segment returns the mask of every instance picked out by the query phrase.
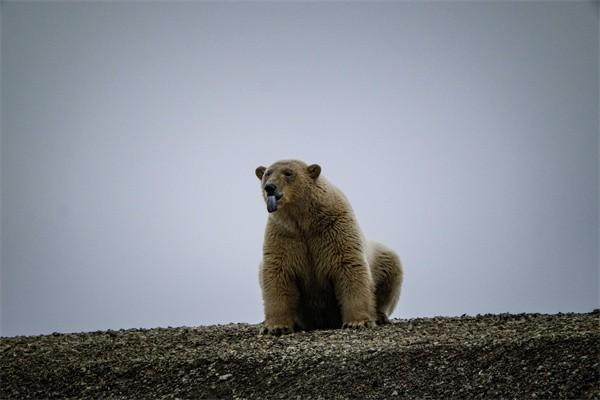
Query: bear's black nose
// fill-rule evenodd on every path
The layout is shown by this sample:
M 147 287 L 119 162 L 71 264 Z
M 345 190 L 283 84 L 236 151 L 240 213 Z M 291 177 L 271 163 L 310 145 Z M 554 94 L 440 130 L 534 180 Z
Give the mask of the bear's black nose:
M 275 195 L 276 189 L 276 185 L 272 184 L 273 183 L 269 183 L 265 185 L 264 189 L 266 192 L 268 196 Z

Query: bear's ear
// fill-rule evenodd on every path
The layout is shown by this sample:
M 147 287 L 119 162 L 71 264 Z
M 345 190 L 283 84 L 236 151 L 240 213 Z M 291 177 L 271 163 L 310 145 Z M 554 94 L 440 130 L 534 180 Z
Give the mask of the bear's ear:
M 311 178 L 316 179 L 318 178 L 321 172 L 321 167 L 317 164 L 313 164 L 307 167 L 308 173 Z
M 262 166 L 260 166 L 256 168 L 255 173 L 259 180 L 262 180 L 262 178 L 266 169 L 266 167 Z

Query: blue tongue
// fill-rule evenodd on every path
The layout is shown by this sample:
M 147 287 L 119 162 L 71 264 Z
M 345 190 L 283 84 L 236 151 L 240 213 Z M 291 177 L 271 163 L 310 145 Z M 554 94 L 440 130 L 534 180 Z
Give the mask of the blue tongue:
M 269 213 L 273 212 L 277 210 L 277 200 L 275 196 L 273 195 L 267 197 L 267 209 Z

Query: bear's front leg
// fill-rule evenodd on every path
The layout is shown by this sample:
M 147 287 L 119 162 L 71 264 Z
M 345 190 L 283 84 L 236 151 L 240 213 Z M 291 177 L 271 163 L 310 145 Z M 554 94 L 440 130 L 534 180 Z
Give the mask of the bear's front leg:
M 292 276 L 285 269 L 275 265 L 265 263 L 262 267 L 260 277 L 263 296 L 265 318 L 264 325 L 260 332 L 262 334 L 268 334 L 277 335 L 293 333 L 299 298 L 299 293 Z
M 353 266 L 342 266 L 335 280 L 336 294 L 340 303 L 342 316 L 343 328 L 358 328 L 371 327 L 375 326 L 375 313 L 374 286 L 370 275 L 367 266 L 357 265 Z

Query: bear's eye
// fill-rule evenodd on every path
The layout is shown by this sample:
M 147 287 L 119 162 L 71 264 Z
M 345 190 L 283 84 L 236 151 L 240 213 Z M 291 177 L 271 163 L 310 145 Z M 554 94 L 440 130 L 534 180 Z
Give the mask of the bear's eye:
M 272 172 L 271 171 L 267 171 L 265 174 L 267 177 L 271 175 Z
M 290 177 L 294 174 L 290 171 L 285 171 L 283 172 L 284 176 L 289 177 Z

